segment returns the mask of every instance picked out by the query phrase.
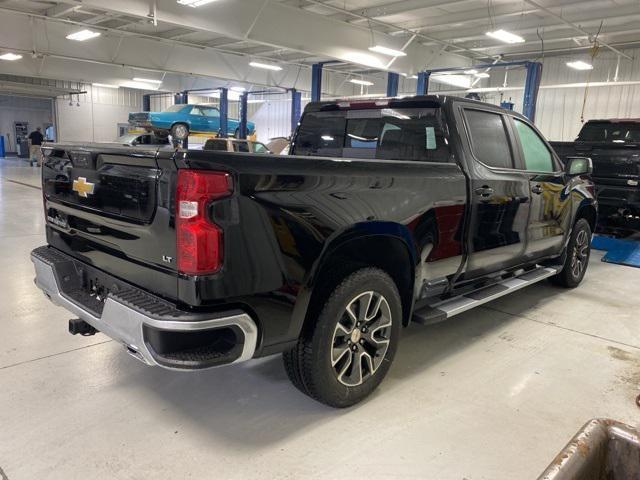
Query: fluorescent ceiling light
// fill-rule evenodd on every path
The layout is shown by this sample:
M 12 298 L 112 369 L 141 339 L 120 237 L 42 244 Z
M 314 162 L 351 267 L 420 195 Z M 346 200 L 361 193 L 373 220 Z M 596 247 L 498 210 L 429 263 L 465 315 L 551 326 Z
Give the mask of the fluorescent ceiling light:
M 327 141 L 334 141 L 334 137 L 329 135 L 322 135 L 321 138 L 322 140 Z
M 474 74 L 475 77 L 480 78 L 489 78 L 490 76 L 490 74 L 486 72 L 482 72 Z
M 475 69 L 468 69 L 470 70 L 465 70 L 464 73 L 470 75 L 477 75 L 478 73 L 479 72 Z
M 450 75 L 432 75 L 430 78 L 434 81 L 451 85 L 464 88 L 471 88 L 471 80 L 469 76 L 463 75 L 458 75 L 452 74 Z
M 486 32 L 486 35 L 493 38 L 509 44 L 524 43 L 525 39 L 520 36 L 504 30 L 500 29 L 494 31 Z
M 350 79 L 349 82 L 359 85 L 367 86 L 371 86 L 375 84 L 374 83 L 369 81 L 357 79 Z
M 144 82 L 130 81 L 126 82 L 122 82 L 121 87 L 125 87 L 134 89 L 151 90 L 158 90 L 158 85 L 156 84 L 152 84 Z
M 369 48 L 370 51 L 394 57 L 404 56 L 408 55 L 403 51 L 394 49 L 379 45 L 375 45 L 375 46 Z
M 134 76 L 133 81 L 138 82 L 147 83 L 158 84 L 162 84 L 162 80 L 149 79 L 145 78 L 135 77 Z
M 245 92 L 247 88 L 238 86 L 234 86 L 230 88 L 230 90 L 238 92 Z
M 0 59 L 9 61 L 13 61 L 18 60 L 22 58 L 22 55 L 18 54 L 10 53 L 7 53 L 0 55 Z
M 70 40 L 81 41 L 85 41 L 99 36 L 102 34 L 99 32 L 95 32 L 91 30 L 86 29 L 70 34 L 65 37 Z
M 277 65 L 260 63 L 261 62 L 255 62 L 253 61 L 249 63 L 249 65 L 255 68 L 268 69 L 266 70 L 281 71 L 282 69 L 283 68 Z
M 567 62 L 566 65 L 571 68 L 578 70 L 592 70 L 594 67 L 590 64 L 583 61 L 573 61 L 571 62 Z
M 177 0 L 177 3 L 182 5 L 186 5 L 194 8 L 214 2 L 215 0 Z
M 105 88 L 117 89 L 120 88 L 118 85 L 107 84 L 99 83 L 92 83 L 93 86 Z

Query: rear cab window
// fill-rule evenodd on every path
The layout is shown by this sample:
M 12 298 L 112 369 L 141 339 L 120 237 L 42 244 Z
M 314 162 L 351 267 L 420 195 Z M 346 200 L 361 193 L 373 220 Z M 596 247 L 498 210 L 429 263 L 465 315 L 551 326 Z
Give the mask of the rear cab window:
M 640 143 L 640 122 L 636 121 L 589 121 L 581 128 L 577 141 L 611 143 Z
M 449 145 L 445 133 L 444 121 L 439 108 L 383 108 L 366 110 L 351 110 L 335 112 L 309 112 L 304 115 L 296 137 L 294 155 L 304 155 L 357 158 L 438 162 L 451 162 Z

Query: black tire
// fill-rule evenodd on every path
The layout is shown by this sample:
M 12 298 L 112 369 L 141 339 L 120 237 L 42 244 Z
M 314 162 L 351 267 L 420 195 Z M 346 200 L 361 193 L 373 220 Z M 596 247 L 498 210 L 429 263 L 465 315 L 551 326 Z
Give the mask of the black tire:
M 591 227 L 586 219 L 580 217 L 575 224 L 567 247 L 565 261 L 561 272 L 550 279 L 552 283 L 567 288 L 574 288 L 578 286 L 583 279 L 587 269 L 590 256 L 591 244 Z
M 182 141 L 186 139 L 189 135 L 189 128 L 187 124 L 181 123 L 175 123 L 171 128 L 171 135 L 174 140 Z
M 313 323 L 306 326 L 296 346 L 283 354 L 283 362 L 288 375 L 294 386 L 317 401 L 336 408 L 349 407 L 361 401 L 374 391 L 386 375 L 395 355 L 399 339 L 402 320 L 402 306 L 400 296 L 393 280 L 382 270 L 368 267 L 353 272 L 336 285 L 327 297 L 317 317 L 307 319 Z

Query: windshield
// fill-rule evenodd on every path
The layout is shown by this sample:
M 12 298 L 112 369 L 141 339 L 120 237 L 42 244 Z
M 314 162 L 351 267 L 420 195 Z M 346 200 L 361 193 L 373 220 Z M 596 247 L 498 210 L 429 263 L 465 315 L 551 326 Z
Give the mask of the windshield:
M 578 140 L 590 142 L 632 143 L 636 142 L 640 142 L 640 123 L 632 122 L 589 122 L 583 126 L 578 136 Z
M 187 105 L 181 104 L 177 104 L 169 107 L 162 111 L 165 112 L 178 112 L 182 110 Z
M 385 108 L 373 110 L 356 110 L 324 112 L 308 112 L 303 117 L 295 140 L 294 155 L 301 155 L 398 160 L 416 160 L 436 162 L 449 162 L 449 148 L 444 133 L 444 125 L 439 108 Z

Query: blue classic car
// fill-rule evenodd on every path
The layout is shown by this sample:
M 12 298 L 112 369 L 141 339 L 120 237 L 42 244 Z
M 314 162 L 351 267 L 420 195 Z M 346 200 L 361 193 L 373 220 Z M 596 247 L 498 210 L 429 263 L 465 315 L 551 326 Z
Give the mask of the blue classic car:
M 141 127 L 152 131 L 158 135 L 166 135 L 170 133 L 174 139 L 182 140 L 192 133 L 200 133 L 217 134 L 220 129 L 220 113 L 218 108 L 209 105 L 180 104 L 171 106 L 162 112 L 141 112 L 129 114 L 129 125 L 136 127 Z M 239 120 L 228 118 L 228 133 L 239 137 Z M 247 121 L 247 135 L 252 135 L 255 131 L 255 124 Z

